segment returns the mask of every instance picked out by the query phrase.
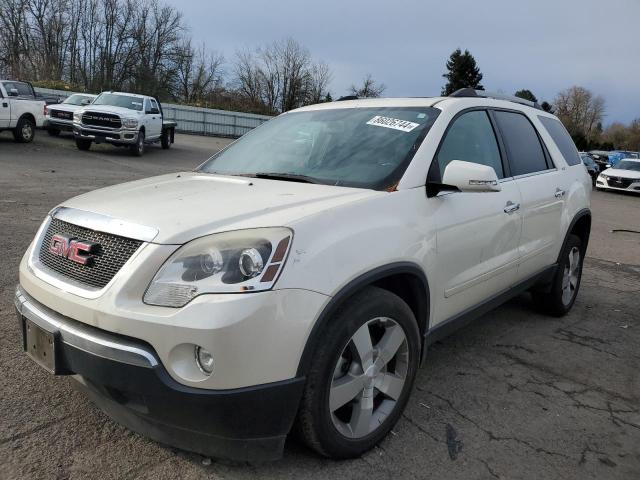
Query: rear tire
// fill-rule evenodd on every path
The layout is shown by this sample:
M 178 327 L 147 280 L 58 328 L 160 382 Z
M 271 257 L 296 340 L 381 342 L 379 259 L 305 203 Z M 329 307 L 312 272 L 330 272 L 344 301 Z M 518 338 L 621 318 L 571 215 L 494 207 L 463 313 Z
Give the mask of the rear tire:
M 47 132 L 50 136 L 55 137 L 59 136 L 61 132 L 60 129 L 54 128 L 49 128 L 48 127 Z
M 145 143 L 144 145 L 145 138 L 145 134 L 143 130 L 140 130 L 135 144 L 130 146 L 130 151 L 132 155 L 139 157 L 141 157 L 144 153 Z
M 534 303 L 545 313 L 558 317 L 563 316 L 570 311 L 576 299 L 580 285 L 583 263 L 583 252 L 581 239 L 578 236 L 571 234 L 568 238 L 567 242 L 561 254 L 559 264 L 549 292 L 537 291 L 532 292 Z
M 90 140 L 84 139 L 80 139 L 76 138 L 75 141 L 77 148 L 82 151 L 88 151 L 92 145 L 92 141 Z
M 410 395 L 419 363 L 420 349 L 420 336 L 415 317 L 406 303 L 392 292 L 375 287 L 369 287 L 355 295 L 340 307 L 323 332 L 321 344 L 317 347 L 304 390 L 297 422 L 298 432 L 306 444 L 321 455 L 336 458 L 354 458 L 371 449 L 387 435 L 402 414 Z
M 163 130 L 161 137 L 161 145 L 162 149 L 169 149 L 171 146 L 171 134 L 170 130 L 166 129 L 167 130 Z
M 19 143 L 29 143 L 33 141 L 35 134 L 35 126 L 34 122 L 27 118 L 19 118 L 17 125 L 13 130 L 13 136 L 15 141 Z

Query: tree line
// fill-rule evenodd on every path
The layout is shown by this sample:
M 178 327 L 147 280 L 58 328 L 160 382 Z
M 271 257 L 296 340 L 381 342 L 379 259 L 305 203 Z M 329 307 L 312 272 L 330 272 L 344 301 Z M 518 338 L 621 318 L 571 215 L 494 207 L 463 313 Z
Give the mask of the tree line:
M 222 109 L 269 114 L 276 114 L 306 105 L 333 100 L 329 87 L 332 79 L 331 69 L 325 62 L 314 59 L 308 49 L 290 37 L 267 45 L 239 50 L 229 60 L 202 45 L 194 45 L 180 10 L 156 0 L 0 0 L 0 77 L 31 80 L 38 86 L 94 92 L 112 89 L 157 95 L 161 100 Z M 542 109 L 555 113 L 562 120 L 580 149 L 611 148 L 640 149 L 640 118 L 627 126 L 616 122 L 604 130 L 605 100 L 584 88 L 575 86 L 561 92 L 551 101 L 541 101 Z M 465 87 L 483 89 L 483 75 L 473 55 L 467 50 L 456 49 L 447 60 L 443 96 Z M 368 74 L 357 84 L 353 84 L 346 93 L 360 97 L 380 97 L 387 87 Z M 515 95 L 537 102 L 536 96 L 529 89 L 521 89 Z

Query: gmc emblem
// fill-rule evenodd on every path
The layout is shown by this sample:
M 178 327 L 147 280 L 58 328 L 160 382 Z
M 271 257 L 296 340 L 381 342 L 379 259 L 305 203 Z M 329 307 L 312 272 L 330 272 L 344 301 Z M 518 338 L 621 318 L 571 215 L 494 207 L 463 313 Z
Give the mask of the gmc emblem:
M 93 266 L 94 258 L 91 254 L 97 251 L 99 244 L 97 243 L 77 239 L 64 235 L 56 234 L 52 236 L 49 248 L 49 252 L 54 255 L 63 257 L 82 265 Z

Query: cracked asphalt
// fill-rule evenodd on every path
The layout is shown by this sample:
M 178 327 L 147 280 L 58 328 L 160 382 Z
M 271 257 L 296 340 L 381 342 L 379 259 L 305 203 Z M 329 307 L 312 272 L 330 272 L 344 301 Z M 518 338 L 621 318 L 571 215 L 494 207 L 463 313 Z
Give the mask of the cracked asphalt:
M 50 376 L 19 351 L 20 340 L 12 302 L 19 260 L 48 209 L 67 198 L 99 187 L 161 173 L 192 168 L 226 144 L 228 140 L 178 135 L 175 147 L 168 152 L 152 146 L 143 158 L 129 157 L 126 151 L 104 146 L 80 153 L 68 137 L 50 138 L 40 131 L 34 143 L 27 145 L 14 144 L 6 132 L 0 135 L 0 243 L 4 246 L 0 270 L 0 479 L 58 478 L 153 479 L 360 478 L 369 480 L 390 478 L 481 479 L 640 479 L 640 234 L 611 231 L 625 229 L 640 231 L 640 197 L 594 191 L 592 208 L 595 221 L 580 292 L 572 312 L 564 318 L 549 318 L 536 312 L 528 295 L 522 295 L 430 348 L 405 414 L 392 432 L 377 448 L 358 459 L 338 462 L 318 457 L 293 439 L 288 442 L 282 461 L 254 466 L 222 463 L 159 445 L 115 424 L 72 387 L 68 378 Z

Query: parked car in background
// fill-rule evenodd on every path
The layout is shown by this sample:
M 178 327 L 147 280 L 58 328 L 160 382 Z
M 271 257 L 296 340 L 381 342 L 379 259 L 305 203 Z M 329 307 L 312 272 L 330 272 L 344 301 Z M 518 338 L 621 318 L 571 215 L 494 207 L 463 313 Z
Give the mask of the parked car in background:
M 73 117 L 73 129 L 77 147 L 81 150 L 89 150 L 92 143 L 109 143 L 115 146 L 123 146 L 128 147 L 133 155 L 143 156 L 145 145 L 160 142 L 163 149 L 168 149 L 174 141 L 176 122 L 165 120 L 160 102 L 155 97 L 128 93 L 108 91 L 102 92 L 90 105 L 75 111 Z
M 82 94 L 78 93 L 70 96 L 61 103 L 51 106 L 45 108 L 46 116 L 44 126 L 49 134 L 53 136 L 59 135 L 61 131 L 73 131 L 73 113 L 81 107 L 89 105 L 98 96 L 91 94 Z
M 4 84 L 5 88 L 8 92 L 12 92 L 12 96 L 16 96 L 24 99 L 28 99 L 44 101 L 48 105 L 55 104 L 61 102 L 64 98 L 57 95 L 44 94 L 38 93 L 30 82 L 11 80 L 0 80 Z
M 606 151 L 598 150 L 594 150 L 587 152 L 594 160 L 598 166 L 601 172 L 607 168 L 610 168 L 609 157 L 610 152 Z
M 17 142 L 26 143 L 31 142 L 35 135 L 35 128 L 43 126 L 44 120 L 44 114 L 46 105 L 44 101 L 35 98 L 32 86 L 25 82 L 20 82 L 5 80 L 0 80 L 0 131 L 5 130 L 11 130 L 14 138 Z
M 616 190 L 640 193 L 640 159 L 627 159 L 622 160 L 614 167 L 605 170 L 598 176 L 595 187 L 599 190 Z
M 597 177 L 598 177 L 600 171 L 599 167 L 596 163 L 591 156 L 581 151 L 580 155 L 581 159 L 587 170 L 592 180 L 592 185 L 595 186 Z
M 295 420 L 302 439 L 319 454 L 336 458 L 357 457 L 381 442 L 401 417 L 429 345 L 514 296 L 530 290 L 539 309 L 559 317 L 569 312 L 577 297 L 589 237 L 591 183 L 569 133 L 557 118 L 525 100 L 466 89 L 447 97 L 355 100 L 318 104 L 287 112 L 245 135 L 192 172 L 174 173 L 96 190 L 66 201 L 49 212 L 21 261 L 15 299 L 27 354 L 51 373 L 69 375 L 109 415 L 130 428 L 164 443 L 207 455 L 243 461 L 278 459 Z M 125 123 L 134 135 L 143 123 L 148 97 L 111 94 L 76 113 L 78 128 Z

